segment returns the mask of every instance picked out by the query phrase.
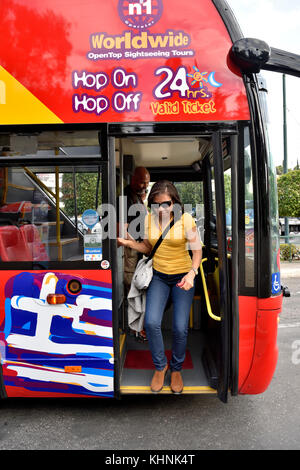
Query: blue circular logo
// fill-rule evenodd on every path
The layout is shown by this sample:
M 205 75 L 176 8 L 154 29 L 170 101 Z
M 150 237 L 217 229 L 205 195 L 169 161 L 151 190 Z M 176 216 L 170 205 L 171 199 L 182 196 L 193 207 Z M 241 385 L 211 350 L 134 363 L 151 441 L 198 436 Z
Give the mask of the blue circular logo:
M 129 27 L 140 30 L 149 28 L 159 21 L 162 15 L 163 9 L 163 5 L 162 0 L 119 0 L 118 7 L 119 14 L 122 21 Z
M 99 220 L 99 216 L 96 210 L 90 209 L 89 209 L 85 211 L 84 212 L 82 215 L 82 220 L 85 225 L 89 228 L 91 229 L 92 228 L 96 225 Z

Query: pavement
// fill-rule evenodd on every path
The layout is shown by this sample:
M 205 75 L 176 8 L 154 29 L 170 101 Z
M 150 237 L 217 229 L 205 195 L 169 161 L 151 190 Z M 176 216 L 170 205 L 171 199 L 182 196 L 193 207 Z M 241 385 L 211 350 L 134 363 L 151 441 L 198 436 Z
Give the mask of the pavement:
M 291 277 L 299 277 L 300 279 L 300 260 L 294 260 L 290 262 L 288 261 L 281 261 L 280 266 L 281 276 L 282 278 Z

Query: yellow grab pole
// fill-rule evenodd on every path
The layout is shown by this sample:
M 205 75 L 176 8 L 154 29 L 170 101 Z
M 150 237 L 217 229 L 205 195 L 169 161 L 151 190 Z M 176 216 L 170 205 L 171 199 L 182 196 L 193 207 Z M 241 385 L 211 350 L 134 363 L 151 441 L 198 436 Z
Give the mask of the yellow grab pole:
M 208 313 L 210 317 L 216 321 L 221 321 L 221 317 L 220 316 L 216 316 L 212 311 L 207 288 L 205 276 L 203 268 L 203 262 L 207 261 L 207 258 L 203 258 L 200 265 L 200 270 L 203 286 L 206 301 L 207 309 Z

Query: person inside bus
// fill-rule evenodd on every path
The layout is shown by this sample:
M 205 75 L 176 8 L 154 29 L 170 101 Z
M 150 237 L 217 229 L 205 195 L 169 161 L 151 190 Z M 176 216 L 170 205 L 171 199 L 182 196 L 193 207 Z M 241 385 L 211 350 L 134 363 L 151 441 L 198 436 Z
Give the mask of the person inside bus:
M 145 167 L 136 167 L 129 185 L 124 188 L 124 212 L 126 224 L 124 223 L 122 236 L 125 238 L 131 238 L 137 241 L 141 241 L 144 238 L 140 236 L 144 231 L 143 226 L 135 227 L 135 230 L 130 230 L 130 224 L 138 217 L 140 221 L 144 221 L 147 211 L 145 204 L 147 194 L 147 190 L 150 182 L 150 175 L 148 171 Z M 124 249 L 124 284 L 126 297 L 130 289 L 132 279 L 137 263 L 140 258 L 140 253 L 134 249 L 126 246 Z M 141 341 L 146 341 L 146 335 L 144 329 L 140 332 L 136 332 L 137 338 Z M 118 224 L 117 229 L 119 235 L 121 232 L 121 228 L 119 222 L 119 204 L 117 208 Z M 129 211 L 131 207 L 133 211 Z
M 153 259 L 153 276 L 146 293 L 146 307 L 144 327 L 146 331 L 155 371 L 151 383 L 151 391 L 157 393 L 162 390 L 166 373 L 169 366 L 171 371 L 171 389 L 173 393 L 181 393 L 183 389 L 183 382 L 181 371 L 185 357 L 188 329 L 189 314 L 194 295 L 194 282 L 202 257 L 202 246 L 195 222 L 191 215 L 183 212 L 183 207 L 176 188 L 171 182 L 165 180 L 155 183 L 152 187 L 148 199 L 148 206 L 151 211 L 145 218 L 145 239 L 140 242 L 118 238 L 119 244 L 149 255 L 157 240 L 174 217 L 174 224 L 155 253 Z M 173 305 L 172 356 L 168 367 L 161 327 L 163 314 L 170 295 Z M 190 249 L 192 253 L 192 259 L 189 254 Z

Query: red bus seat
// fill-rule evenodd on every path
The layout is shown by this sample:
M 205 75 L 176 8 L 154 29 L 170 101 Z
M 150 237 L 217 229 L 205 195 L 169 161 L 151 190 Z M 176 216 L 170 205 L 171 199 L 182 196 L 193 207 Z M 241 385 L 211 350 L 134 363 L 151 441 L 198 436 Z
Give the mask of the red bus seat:
M 23 217 L 25 213 L 31 212 L 32 208 L 32 203 L 29 201 L 18 201 L 20 202 L 8 203 L 7 203 L 0 207 L 0 212 L 3 213 L 20 213 Z
M 31 261 L 32 259 L 29 249 L 20 230 L 15 226 L 11 225 L 9 226 L 0 226 L 0 252 L 1 260 L 6 262 L 13 261 Z
M 22 235 L 26 244 L 27 244 L 29 250 L 33 261 L 50 261 L 44 243 L 41 241 L 39 232 L 36 226 L 31 224 L 27 225 L 23 225 L 20 229 Z

